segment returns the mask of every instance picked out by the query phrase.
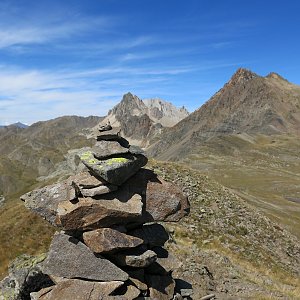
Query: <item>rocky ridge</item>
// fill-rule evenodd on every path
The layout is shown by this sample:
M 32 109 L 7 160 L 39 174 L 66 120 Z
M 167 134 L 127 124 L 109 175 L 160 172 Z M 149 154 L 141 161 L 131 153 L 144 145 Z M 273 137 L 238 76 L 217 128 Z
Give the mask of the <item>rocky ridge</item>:
M 171 128 L 165 129 L 157 142 L 151 144 L 148 151 L 148 155 L 164 160 L 178 160 L 188 155 L 197 151 L 197 147 L 210 140 L 219 136 L 224 136 L 243 133 L 252 134 L 263 134 L 267 135 L 280 134 L 288 134 L 299 136 L 300 130 L 300 87 L 287 81 L 278 74 L 272 73 L 265 77 L 260 76 L 249 70 L 240 68 L 236 72 L 226 84 L 202 106 Z
M 43 300 L 92 299 L 191 299 L 192 291 L 191 286 L 186 282 L 173 279 L 172 272 L 179 263 L 164 247 L 169 235 L 162 225 L 156 222 L 176 222 L 189 213 L 189 203 L 187 199 L 177 187 L 159 177 L 151 170 L 141 168 L 147 163 L 147 159 L 139 148 L 130 146 L 127 140 L 120 136 L 116 128 L 109 130 L 100 130 L 95 146 L 78 154 L 86 169 L 62 182 L 57 183 L 27 193 L 21 197 L 27 207 L 61 230 L 55 233 L 46 258 L 23 257 L 21 263 L 16 262 L 11 265 L 8 276 L 0 284 L 0 299 L 39 299 Z
M 150 99 L 142 100 L 135 95 L 128 93 L 123 96 L 122 101 L 109 111 L 105 119 L 101 121 L 100 125 L 106 124 L 110 122 L 112 126 L 122 128 L 122 133 L 127 139 L 133 143 L 144 147 L 148 145 L 150 139 L 160 134 L 162 128 L 174 126 L 178 122 L 188 116 L 188 111 L 183 107 L 179 109 L 172 104 L 163 100 L 155 98 L 156 99 Z

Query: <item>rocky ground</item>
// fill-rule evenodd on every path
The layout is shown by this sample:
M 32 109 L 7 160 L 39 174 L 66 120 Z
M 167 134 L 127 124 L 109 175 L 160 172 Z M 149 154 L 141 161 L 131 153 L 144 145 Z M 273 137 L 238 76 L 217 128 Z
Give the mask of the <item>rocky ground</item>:
M 177 164 L 151 161 L 150 166 L 154 171 L 167 180 L 171 181 L 182 188 L 189 197 L 191 204 L 191 214 L 179 223 L 168 227 L 174 239 L 169 243 L 169 248 L 184 262 L 177 274 L 194 285 L 194 299 L 200 299 L 205 296 L 214 294 L 217 299 L 300 299 L 300 282 L 299 278 L 300 272 L 300 244 L 298 239 L 250 206 L 243 200 L 234 194 L 228 189 L 218 184 L 200 173 Z
M 191 203 L 191 213 L 176 225 L 169 223 L 167 227 L 172 237 L 167 247 L 182 263 L 181 267 L 174 273 L 175 277 L 183 279 L 193 284 L 194 294 L 192 299 L 200 299 L 209 295 L 218 299 L 300 299 L 299 281 L 300 259 L 300 244 L 298 239 L 263 215 L 229 190 L 199 172 L 174 163 L 165 163 L 152 160 L 146 165 L 167 181 L 171 181 L 181 188 L 188 197 Z M 39 223 L 38 218 L 34 218 L 32 222 L 13 222 L 9 228 L 11 233 L 16 232 L 16 235 L 5 235 L 5 249 L 10 249 L 10 253 L 20 253 L 20 247 L 30 239 L 30 243 L 36 245 L 34 251 L 39 252 L 47 248 L 46 242 L 42 243 L 37 233 L 43 231 L 43 238 L 49 243 L 52 230 L 46 231 L 44 223 Z M 23 210 L 27 220 L 31 220 L 28 210 Z M 22 220 L 23 211 L 19 209 L 18 220 Z M 14 229 L 15 223 L 18 231 Z M 11 216 L 14 221 L 15 216 Z

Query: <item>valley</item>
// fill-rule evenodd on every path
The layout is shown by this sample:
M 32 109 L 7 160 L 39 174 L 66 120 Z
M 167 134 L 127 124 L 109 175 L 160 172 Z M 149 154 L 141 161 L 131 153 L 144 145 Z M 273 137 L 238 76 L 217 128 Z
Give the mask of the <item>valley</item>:
M 184 159 L 182 163 L 189 166 L 214 179 L 223 185 L 231 189 L 242 198 L 265 214 L 280 226 L 283 226 L 300 239 L 300 207 L 299 203 L 300 195 L 300 141 L 298 137 L 281 135 L 267 136 L 234 135 L 209 140 L 205 146 L 199 147 L 196 152 Z

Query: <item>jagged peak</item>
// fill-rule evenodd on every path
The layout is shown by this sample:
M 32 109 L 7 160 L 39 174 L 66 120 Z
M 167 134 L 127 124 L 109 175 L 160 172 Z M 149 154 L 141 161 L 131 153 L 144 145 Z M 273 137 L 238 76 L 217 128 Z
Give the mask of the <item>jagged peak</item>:
M 234 74 L 231 78 L 229 82 L 230 84 L 234 84 L 247 81 L 253 78 L 258 77 L 260 77 L 257 74 L 247 69 L 243 68 L 239 68 Z

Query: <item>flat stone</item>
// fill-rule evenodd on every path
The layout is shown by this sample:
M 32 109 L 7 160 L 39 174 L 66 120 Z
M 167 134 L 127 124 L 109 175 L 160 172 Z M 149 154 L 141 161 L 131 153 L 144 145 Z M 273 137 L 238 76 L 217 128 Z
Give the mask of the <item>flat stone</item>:
M 97 133 L 97 139 L 98 141 L 103 140 L 107 141 L 114 140 L 116 141 L 117 140 L 120 138 L 121 138 L 120 131 L 121 133 L 121 129 L 116 127 L 116 128 L 111 129 L 111 130 L 100 132 Z
M 126 266 L 138 268 L 144 268 L 155 262 L 157 257 L 156 253 L 150 250 L 146 250 L 145 252 L 139 253 L 140 252 L 138 249 L 134 249 L 130 251 L 130 254 L 128 250 L 126 253 L 119 253 L 115 254 L 113 258 L 116 263 L 117 264 L 121 266 Z
M 99 140 L 91 150 L 95 158 L 100 159 L 104 159 L 108 158 L 112 156 L 116 156 L 128 153 L 129 149 L 120 145 L 120 143 L 116 141 L 107 141 L 104 140 L 100 141 Z
M 97 282 L 87 281 L 76 279 L 68 279 L 50 288 L 44 289 L 36 293 L 30 295 L 34 296 L 36 300 L 89 300 L 110 299 L 115 298 L 110 296 L 114 291 L 122 286 L 125 283 L 121 281 Z
M 129 179 L 120 187 L 120 191 L 126 191 L 126 193 L 137 193 L 143 196 L 144 210 L 142 221 L 142 223 L 160 221 L 176 222 L 189 213 L 190 205 L 187 198 L 178 187 L 158 177 L 153 171 L 146 169 L 142 169 Z
M 129 195 L 121 195 L 118 190 L 118 193 L 113 195 L 112 198 L 102 199 L 97 200 L 90 198 L 79 198 L 77 202 L 73 203 L 69 201 L 64 201 L 58 204 L 57 213 L 56 224 L 66 230 L 89 230 L 112 226 L 113 225 L 122 225 L 130 222 L 134 222 L 139 220 L 142 214 L 143 204 L 141 200 L 141 196 L 137 194 Z M 108 197 L 112 195 L 109 194 L 104 194 Z M 114 196 L 118 196 L 118 198 L 113 198 Z M 123 196 L 129 196 L 126 198 Z
M 117 190 L 119 188 L 115 185 L 107 184 L 109 185 L 104 185 L 93 188 L 84 189 L 80 189 L 82 196 L 87 197 L 93 197 L 104 194 L 112 192 Z
M 169 238 L 169 236 L 167 232 L 163 226 L 159 224 L 146 224 L 141 227 L 135 229 L 127 233 L 133 236 L 137 237 L 143 240 L 145 244 L 149 245 L 150 248 L 157 246 L 163 246 L 165 243 Z
M 62 182 L 47 186 L 40 189 L 36 189 L 21 196 L 20 199 L 25 202 L 25 207 L 33 211 L 41 216 L 48 221 L 53 225 L 55 225 L 56 212 L 58 204 L 63 201 L 70 201 L 76 199 L 77 197 L 74 187 L 67 181 Z
M 112 253 L 117 251 L 136 247 L 142 244 L 143 240 L 120 232 L 116 230 L 109 228 L 102 228 L 96 230 L 85 232 L 83 236 L 84 243 L 95 253 Z
M 92 197 L 103 194 L 111 192 L 117 190 L 118 187 L 114 185 L 107 183 L 104 179 L 97 177 L 96 177 L 88 172 L 81 172 L 73 176 L 71 176 L 67 179 L 67 183 L 69 183 L 69 185 L 74 187 L 77 192 L 77 195 L 81 195 L 85 197 Z
M 157 275 L 152 275 L 146 274 L 145 277 L 149 288 L 150 294 L 150 299 L 165 300 L 169 300 L 173 298 L 174 293 L 175 283 L 171 276 L 169 275 L 163 275 L 165 276 Z
M 86 245 L 74 238 L 63 233 L 56 233 L 52 241 L 48 255 L 43 264 L 43 271 L 45 274 L 72 279 L 73 278 L 80 278 L 98 281 L 126 281 L 128 278 L 128 274 L 123 271 L 108 260 L 94 254 Z
M 133 175 L 142 167 L 147 164 L 147 158 L 143 155 L 139 155 L 125 154 L 119 157 L 110 158 L 103 160 L 99 160 L 95 158 L 92 151 L 85 151 L 80 157 L 81 160 L 86 167 L 94 174 L 102 178 L 108 182 L 115 185 L 120 185 Z
M 102 186 L 107 184 L 107 182 L 101 178 L 95 176 L 86 171 L 85 172 L 81 172 L 73 176 L 70 176 L 68 179 L 69 182 L 73 182 L 77 185 L 79 189 L 88 189 L 97 187 Z

